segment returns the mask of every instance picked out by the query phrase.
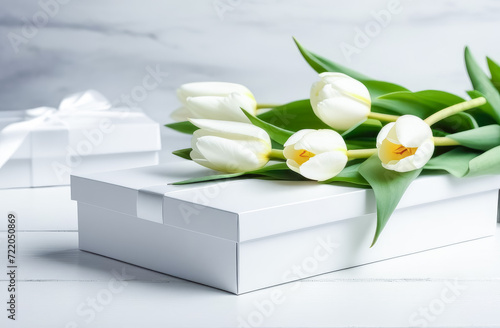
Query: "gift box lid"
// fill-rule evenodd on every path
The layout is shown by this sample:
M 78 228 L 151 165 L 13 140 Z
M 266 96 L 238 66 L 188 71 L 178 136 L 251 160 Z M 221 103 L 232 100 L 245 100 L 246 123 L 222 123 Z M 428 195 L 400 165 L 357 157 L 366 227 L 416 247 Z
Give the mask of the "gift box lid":
M 45 106 L 24 110 L 0 112 L 0 169 L 8 160 L 60 157 L 58 159 L 84 156 L 138 152 L 157 151 L 161 149 L 161 145 L 159 124 L 148 117 L 138 108 L 114 107 L 112 103 L 98 91 L 92 90 L 88 90 L 72 94 L 63 99 L 57 108 L 45 107 Z
M 71 177 L 72 199 L 81 202 L 123 213 L 137 218 L 173 226 L 239 242 L 246 241 L 296 230 L 375 213 L 376 205 L 373 191 L 369 189 L 322 184 L 312 181 L 278 181 L 247 179 L 219 181 L 182 185 L 172 185 L 171 183 L 195 177 L 208 175 L 215 173 L 189 161 L 181 161 L 167 164 L 93 174 L 75 175 Z M 399 203 L 398 209 L 496 189 L 500 188 L 500 176 L 487 176 L 459 179 L 448 174 L 423 175 L 413 182 Z
M 71 153 L 86 155 L 94 155 L 152 151 L 161 150 L 160 125 L 137 109 L 124 112 L 113 112 L 114 117 L 107 117 L 98 112 L 92 118 L 75 116 L 37 125 L 26 131 L 20 131 L 27 134 L 9 159 L 28 159 L 61 156 Z M 22 111 L 3 113 L 0 117 L 0 130 L 14 123 L 23 122 Z

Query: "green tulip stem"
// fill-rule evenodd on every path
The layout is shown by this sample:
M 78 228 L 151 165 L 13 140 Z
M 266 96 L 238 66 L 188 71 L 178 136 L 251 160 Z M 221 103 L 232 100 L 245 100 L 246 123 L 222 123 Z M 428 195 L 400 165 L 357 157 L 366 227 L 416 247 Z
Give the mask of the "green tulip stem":
M 424 120 L 429 126 L 431 126 L 436 123 L 448 117 L 460 112 L 466 111 L 466 110 L 481 106 L 487 103 L 485 97 L 480 97 L 474 99 L 453 105 L 449 107 L 443 109 L 435 113 Z
M 373 149 L 363 149 L 347 150 L 348 161 L 349 160 L 359 159 L 371 157 L 373 154 L 377 153 L 377 149 L 375 148 L 371 148 Z
M 270 160 L 271 159 L 282 160 L 286 160 L 286 159 L 283 154 L 283 150 L 276 149 L 272 149 L 269 155 Z
M 380 121 L 389 122 L 395 122 L 400 116 L 395 115 L 385 114 L 375 112 L 371 112 L 368 114 L 368 118 L 375 119 Z
M 256 108 L 259 109 L 268 109 L 277 107 L 281 106 L 280 104 L 264 103 L 258 103 Z
M 434 142 L 434 145 L 437 146 L 456 146 L 461 144 L 457 141 L 448 137 L 435 137 L 433 138 Z

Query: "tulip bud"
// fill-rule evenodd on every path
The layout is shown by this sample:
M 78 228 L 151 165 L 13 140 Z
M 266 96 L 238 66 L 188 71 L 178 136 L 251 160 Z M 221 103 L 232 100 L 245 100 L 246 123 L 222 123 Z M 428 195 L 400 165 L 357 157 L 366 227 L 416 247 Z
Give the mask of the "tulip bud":
M 359 81 L 341 73 L 324 72 L 319 74 L 320 80 L 314 83 L 311 88 L 310 99 L 311 105 L 317 117 L 321 119 L 324 123 L 337 130 L 344 131 L 366 119 L 370 113 L 371 103 L 370 95 L 368 89 Z
M 229 173 L 234 173 L 245 172 L 255 170 L 260 168 L 267 164 L 272 149 L 269 135 L 262 129 L 252 124 L 203 119 L 190 119 L 191 123 L 200 128 L 193 133 L 192 142 L 192 149 L 190 156 L 196 163 L 214 170 Z
M 341 136 L 335 131 L 327 129 L 320 130 L 304 129 L 295 133 L 286 141 L 283 155 L 287 160 L 287 166 L 292 170 L 311 180 L 323 181 L 334 177 L 343 170 L 348 160 L 346 144 Z
M 181 85 L 177 91 L 177 95 L 183 106 L 172 113 L 171 117 L 177 121 L 185 121 L 189 118 L 200 118 L 229 121 L 250 122 L 241 110 L 243 108 L 252 115 L 256 115 L 256 108 L 257 104 L 253 95 L 248 88 L 240 84 L 220 82 L 200 82 Z
M 422 168 L 431 159 L 434 149 L 434 145 L 432 131 L 428 124 L 418 117 L 411 115 L 405 115 L 400 117 L 397 121 L 388 124 L 382 128 L 377 137 L 377 142 L 378 154 L 383 166 L 387 169 L 399 172 L 406 172 Z

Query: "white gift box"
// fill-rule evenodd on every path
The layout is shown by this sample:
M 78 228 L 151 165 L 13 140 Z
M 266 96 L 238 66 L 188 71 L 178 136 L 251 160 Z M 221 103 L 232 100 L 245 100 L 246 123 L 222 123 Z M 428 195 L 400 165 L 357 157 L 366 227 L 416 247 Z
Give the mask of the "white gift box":
M 161 148 L 160 131 L 159 125 L 137 109 L 117 108 L 112 107 L 108 100 L 96 91 L 91 90 L 69 96 L 62 101 L 58 109 L 43 107 L 24 111 L 8 112 L 0 112 L 0 188 L 52 186 L 57 185 L 69 185 L 70 173 L 84 173 L 151 165 L 158 163 L 158 152 Z
M 429 175 L 418 178 L 408 189 L 375 246 L 370 248 L 376 225 L 376 206 L 373 191 L 369 189 L 320 184 L 313 182 L 270 181 L 253 179 L 203 183 L 177 186 L 168 183 L 211 173 L 191 162 L 190 161 L 103 173 L 73 176 L 71 182 L 72 198 L 78 202 L 79 247 L 84 250 L 238 294 L 292 281 L 315 275 L 493 235 L 497 219 L 499 175 L 460 179 L 447 175 Z

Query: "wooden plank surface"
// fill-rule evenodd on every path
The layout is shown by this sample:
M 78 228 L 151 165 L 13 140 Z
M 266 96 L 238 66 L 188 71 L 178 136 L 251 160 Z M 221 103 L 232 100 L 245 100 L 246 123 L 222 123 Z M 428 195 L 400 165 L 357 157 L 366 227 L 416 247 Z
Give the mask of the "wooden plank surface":
M 462 288 L 456 298 L 447 303 L 441 300 L 443 291 L 447 291 L 449 297 L 453 295 L 446 281 L 435 280 L 408 281 L 404 279 L 392 281 L 371 280 L 365 281 L 347 280 L 317 281 L 313 279 L 301 282 L 295 291 L 289 284 L 238 296 L 184 281 L 128 281 L 116 291 L 110 291 L 108 281 L 28 281 L 20 283 L 19 304 L 19 319 L 15 324 L 7 323 L 8 327 L 40 327 L 65 327 L 67 322 L 76 321 L 80 326 L 99 327 L 136 327 L 140 325 L 155 327 L 230 327 L 245 322 L 250 326 L 277 327 L 328 327 L 378 327 L 383 326 L 398 327 L 416 324 L 426 318 L 417 311 L 425 308 L 429 316 L 428 325 L 438 327 L 497 326 L 499 321 L 498 306 L 500 302 L 500 281 L 471 281 L 463 280 L 449 282 Z M 95 308 L 95 320 L 82 310 Z M 114 279 L 111 271 L 107 280 Z M 278 298 L 272 295 L 276 292 L 280 293 Z
M 238 296 L 103 257 L 77 250 L 77 232 L 22 232 L 18 234 L 19 255 L 18 298 L 19 319 L 15 324 L 2 317 L 7 327 L 134 327 L 141 325 L 164 327 L 223 327 L 242 326 L 259 327 L 346 326 L 375 327 L 382 326 L 395 327 L 425 324 L 438 327 L 500 326 L 500 264 L 500 238 L 492 237 L 350 269 L 306 279 L 298 283 L 288 284 Z M 0 291 L 6 295 L 7 279 L 1 278 Z M 5 232 L 1 232 L 0 244 L 5 245 Z M 428 320 L 424 314 L 427 308 Z

